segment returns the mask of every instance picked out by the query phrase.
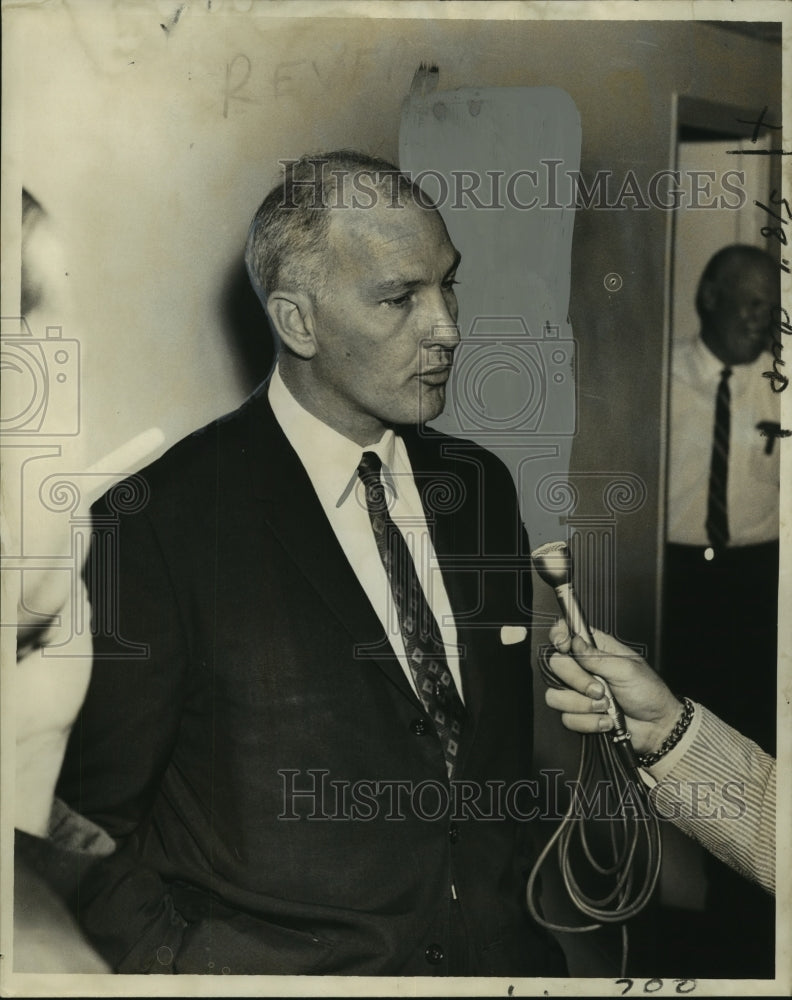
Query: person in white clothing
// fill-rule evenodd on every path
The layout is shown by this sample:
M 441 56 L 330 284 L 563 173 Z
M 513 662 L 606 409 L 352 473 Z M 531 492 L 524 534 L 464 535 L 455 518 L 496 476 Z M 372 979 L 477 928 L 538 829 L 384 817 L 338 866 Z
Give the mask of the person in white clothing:
M 723 719 L 769 751 L 775 753 L 776 646 L 779 514 L 779 394 L 773 390 L 771 348 L 779 320 L 779 265 L 762 249 L 737 244 L 722 249 L 710 260 L 700 279 L 696 303 L 700 319 L 699 337 L 674 350 L 671 380 L 667 542 L 665 549 L 662 639 L 660 670 L 669 685 L 710 706 Z M 751 675 L 751 696 L 746 698 L 743 682 L 747 668 Z M 721 419 L 717 401 L 723 395 Z

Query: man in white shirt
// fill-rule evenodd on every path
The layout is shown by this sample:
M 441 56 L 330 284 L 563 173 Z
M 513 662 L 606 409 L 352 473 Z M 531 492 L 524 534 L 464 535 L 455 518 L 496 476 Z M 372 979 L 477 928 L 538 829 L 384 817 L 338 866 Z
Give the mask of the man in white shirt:
M 771 753 L 775 747 L 775 690 L 779 509 L 779 446 L 772 432 L 779 422 L 779 399 L 765 373 L 773 370 L 770 349 L 778 321 L 778 268 L 768 254 L 751 246 L 733 245 L 718 252 L 704 269 L 696 299 L 701 325 L 699 338 L 675 350 L 672 363 L 667 536 L 665 570 L 662 672 L 671 687 L 699 699 Z M 713 436 L 716 430 L 716 401 L 721 383 L 729 396 L 726 452 L 722 464 L 725 536 L 710 529 L 711 496 Z
M 162 973 L 553 976 L 566 973 L 562 950 L 526 913 L 525 884 L 534 855 L 533 826 L 523 821 L 531 771 L 530 558 L 511 476 L 499 460 L 473 443 L 449 438 L 424 426 L 441 412 L 458 335 L 454 280 L 459 259 L 438 213 L 393 165 L 342 151 L 291 164 L 252 222 L 246 257 L 249 273 L 278 337 L 280 359 L 272 376 L 240 409 L 185 439 L 125 485 L 125 503 L 112 489 L 93 510 L 96 540 L 87 578 L 96 620 L 113 619 L 116 633 L 97 636 L 90 687 L 67 752 L 58 792 L 72 807 L 111 833 L 119 847 L 94 864 L 79 887 L 79 916 L 90 939 L 114 971 Z M 144 646 L 144 657 L 123 658 L 130 642 Z M 118 571 L 98 554 L 117 551 Z
M 778 337 L 779 268 L 770 256 L 754 246 L 732 245 L 716 253 L 702 272 L 696 302 L 701 324 L 698 339 L 674 350 L 671 380 L 667 542 L 665 548 L 661 661 L 661 674 L 674 693 L 701 703 L 768 753 L 775 753 L 779 499 L 779 444 L 772 432 L 779 429 L 779 396 L 773 391 L 771 346 Z M 773 967 L 773 907 L 764 895 L 707 855 L 707 911 L 688 916 L 696 944 L 688 965 L 695 975 L 770 975 Z M 701 728 L 710 744 L 693 756 L 694 764 L 709 766 L 723 736 L 706 716 Z M 733 834 L 751 836 L 748 822 L 734 822 Z M 684 913 L 676 910 L 668 922 L 685 928 Z M 729 745 L 721 746 L 725 760 L 732 759 Z M 693 940 L 683 931 L 680 941 Z

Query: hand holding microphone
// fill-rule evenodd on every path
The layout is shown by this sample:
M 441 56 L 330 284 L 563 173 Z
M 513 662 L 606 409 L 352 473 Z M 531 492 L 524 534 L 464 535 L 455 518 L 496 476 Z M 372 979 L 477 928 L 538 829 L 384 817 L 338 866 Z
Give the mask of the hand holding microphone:
M 584 927 L 553 925 L 556 930 L 593 930 L 605 923 L 621 923 L 640 912 L 651 897 L 658 880 L 662 855 L 658 820 L 648 801 L 648 793 L 641 777 L 637 753 L 652 744 L 656 732 L 642 724 L 641 714 L 625 716 L 624 704 L 633 705 L 630 683 L 625 683 L 624 666 L 635 660 L 624 646 L 629 658 L 621 658 L 601 633 L 590 631 L 572 586 L 572 557 L 565 542 L 551 542 L 532 552 L 533 565 L 542 580 L 553 587 L 566 621 L 556 625 L 550 635 L 558 650 L 541 667 L 549 688 L 545 695 L 549 706 L 561 710 L 563 723 L 570 729 L 600 737 L 583 740 L 576 787 L 588 794 L 604 780 L 621 803 L 629 792 L 646 806 L 644 815 L 631 816 L 624 810 L 611 828 L 611 855 L 604 864 L 591 853 L 591 841 L 584 816 L 577 815 L 578 793 L 573 794 L 567 813 L 539 857 L 528 879 L 527 901 L 535 920 L 539 915 L 533 899 L 538 872 L 556 842 L 559 866 L 568 896 L 579 911 L 598 922 Z M 575 869 L 582 858 L 601 875 L 609 875 L 614 885 L 602 896 L 592 896 L 578 877 Z M 663 698 L 658 718 L 664 718 L 668 706 Z M 632 741 L 637 729 L 636 746 Z
M 562 722 L 570 730 L 585 734 L 611 732 L 614 743 L 631 739 L 634 750 L 639 753 L 653 752 L 659 747 L 679 717 L 682 706 L 652 668 L 629 648 L 606 634 L 588 627 L 572 586 L 572 557 L 565 542 L 550 542 L 532 552 L 533 563 L 540 577 L 553 587 L 565 618 L 551 629 L 549 637 L 559 652 L 550 656 L 549 667 L 553 676 L 567 687 L 550 686 L 545 695 L 548 706 L 562 712 Z
M 549 542 L 532 552 L 533 564 L 542 579 L 554 588 L 558 602 L 564 615 L 570 636 L 583 638 L 591 646 L 596 646 L 596 642 L 587 624 L 572 585 L 572 557 L 565 542 Z M 626 725 L 624 715 L 605 678 L 596 676 L 599 687 L 598 697 L 604 702 L 604 709 L 608 714 L 610 725 L 599 727 L 601 731 L 611 731 L 611 739 L 615 744 L 626 743 L 632 738 Z M 552 669 L 546 679 L 551 686 L 557 686 L 558 679 Z M 625 757 L 632 758 L 630 748 L 623 748 Z M 634 765 L 635 761 L 630 759 L 630 763 Z
M 682 705 L 650 665 L 629 648 L 607 634 L 593 629 L 595 646 L 588 643 L 580 636 L 571 636 L 566 622 L 560 621 L 550 629 L 549 638 L 558 651 L 551 656 L 549 662 L 552 671 L 567 686 L 563 688 L 548 688 L 544 696 L 548 706 L 562 713 L 561 721 L 568 729 L 580 733 L 608 732 L 612 727 L 599 678 L 606 679 L 614 697 L 623 710 L 627 728 L 632 735 L 632 743 L 638 754 L 656 751 L 674 726 L 680 714 Z

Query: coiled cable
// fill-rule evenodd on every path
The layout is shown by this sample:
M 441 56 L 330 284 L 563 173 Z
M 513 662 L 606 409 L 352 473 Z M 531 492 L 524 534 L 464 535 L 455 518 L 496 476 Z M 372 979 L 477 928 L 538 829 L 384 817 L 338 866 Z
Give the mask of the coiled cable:
M 568 807 L 559 825 L 537 858 L 528 880 L 526 894 L 528 909 L 536 922 L 554 932 L 577 933 L 594 931 L 606 924 L 622 924 L 622 976 L 626 973 L 627 937 L 625 922 L 639 914 L 651 897 L 659 878 L 662 856 L 659 820 L 650 798 L 649 791 L 627 753 L 619 752 L 609 733 L 582 736 L 579 767 Z M 555 847 L 557 851 L 558 864 L 566 894 L 577 910 L 595 923 L 571 926 L 550 922 L 540 914 L 536 894 L 538 875 Z M 600 804 L 599 791 L 604 786 L 605 792 L 616 796 L 618 815 L 609 816 L 609 858 L 596 857 L 589 820 L 601 821 L 601 817 L 587 815 L 591 803 Z M 585 872 L 610 882 L 602 895 L 593 895 L 583 887 L 575 859 L 583 857 Z M 564 687 L 550 667 L 547 654 L 553 647 L 545 647 L 540 654 L 540 668 L 544 680 L 554 688 Z

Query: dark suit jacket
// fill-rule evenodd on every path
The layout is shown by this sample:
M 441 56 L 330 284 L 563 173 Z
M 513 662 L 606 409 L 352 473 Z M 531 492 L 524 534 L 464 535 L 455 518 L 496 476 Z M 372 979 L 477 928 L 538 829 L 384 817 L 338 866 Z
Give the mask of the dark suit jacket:
M 58 793 L 119 840 L 117 854 L 93 867 L 81 888 L 80 919 L 99 950 L 118 971 L 428 975 L 448 973 L 452 940 L 466 935 L 471 974 L 564 975 L 559 949 L 526 915 L 523 887 L 533 854 L 527 824 L 509 817 L 517 801 L 491 804 L 498 783 L 510 790 L 530 776 L 532 714 L 529 642 L 503 646 L 500 626 L 527 623 L 531 596 L 527 552 L 510 477 L 498 459 L 474 445 L 421 429 L 403 431 L 464 648 L 461 670 L 469 717 L 456 779 L 466 783 L 465 805 L 444 809 L 448 786 L 442 749 L 319 505 L 306 473 L 275 420 L 263 388 L 237 411 L 181 442 L 143 472 L 110 491 L 94 510 L 94 540 L 87 573 L 93 608 L 97 655 L 89 693 L 71 738 Z

